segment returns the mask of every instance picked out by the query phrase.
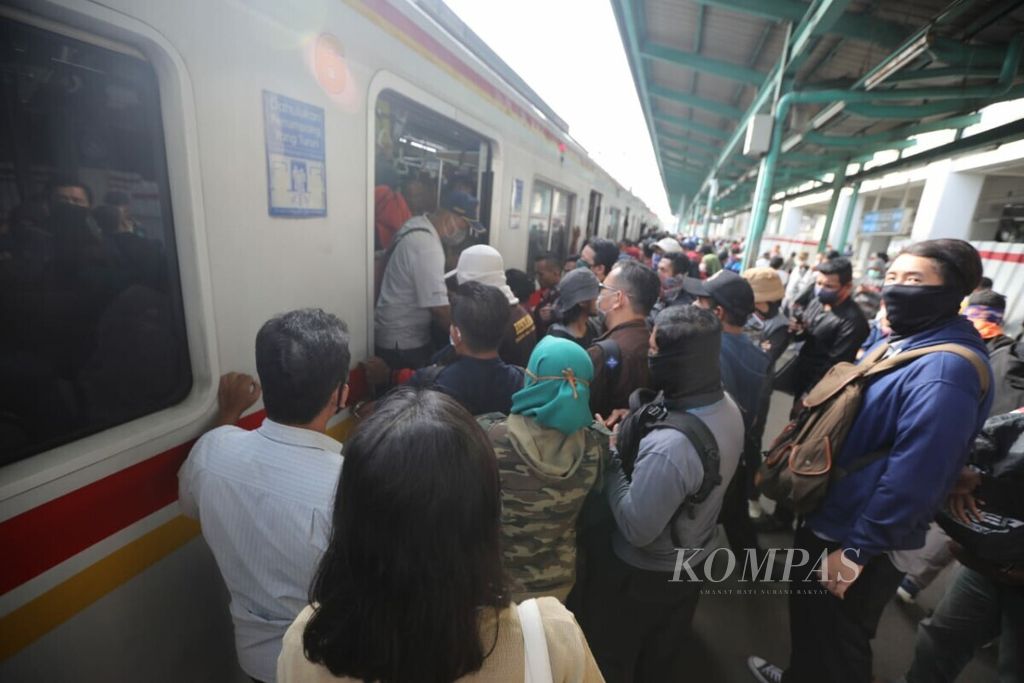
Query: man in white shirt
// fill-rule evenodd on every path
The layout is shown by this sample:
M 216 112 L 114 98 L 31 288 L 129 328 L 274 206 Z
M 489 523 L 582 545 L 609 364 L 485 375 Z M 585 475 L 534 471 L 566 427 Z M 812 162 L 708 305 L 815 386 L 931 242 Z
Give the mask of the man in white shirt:
M 179 500 L 184 514 L 198 519 L 231 596 L 230 606 L 240 667 L 254 680 L 273 683 L 283 634 L 308 601 L 308 588 L 330 537 L 333 504 L 342 465 L 341 444 L 325 434 L 328 421 L 345 404 L 350 358 L 346 326 L 338 318 L 319 309 L 303 309 L 276 316 L 263 325 L 256 338 L 256 360 L 267 416 L 259 429 L 250 432 L 233 426 L 220 426 L 200 437 L 179 472 Z M 260 396 L 260 387 L 249 376 L 230 374 L 221 380 L 219 425 L 229 425 Z
M 434 349 L 431 343 L 431 324 L 446 332 L 450 325 L 450 308 L 444 276 L 445 260 L 443 245 L 456 246 L 462 244 L 471 232 L 481 230 L 477 222 L 478 200 L 467 192 L 453 191 L 446 194 L 436 212 L 410 218 L 395 236 L 386 264 L 375 312 L 375 354 L 380 357 L 392 368 L 419 368 L 429 364 Z

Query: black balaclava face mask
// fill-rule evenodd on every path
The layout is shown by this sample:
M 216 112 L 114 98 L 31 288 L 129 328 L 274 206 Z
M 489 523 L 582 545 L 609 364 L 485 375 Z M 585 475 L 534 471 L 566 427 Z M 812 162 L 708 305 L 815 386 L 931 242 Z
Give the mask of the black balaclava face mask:
M 721 345 L 721 334 L 690 336 L 681 342 L 680 348 L 664 350 L 648 357 L 651 387 L 654 391 L 662 391 L 668 399 L 694 396 L 712 395 L 708 403 L 719 398 L 722 390 L 719 360 Z
M 931 328 L 955 318 L 958 314 L 962 295 L 962 288 L 955 284 L 918 286 L 893 284 L 882 287 L 882 298 L 885 304 L 887 319 L 895 337 L 906 337 Z

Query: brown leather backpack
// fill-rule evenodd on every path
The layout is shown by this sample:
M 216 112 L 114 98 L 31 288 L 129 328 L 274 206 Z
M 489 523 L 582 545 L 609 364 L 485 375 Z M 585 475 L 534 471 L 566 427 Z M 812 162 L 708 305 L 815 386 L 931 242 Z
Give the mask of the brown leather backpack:
M 942 352 L 953 352 L 969 361 L 979 375 L 983 400 L 989 389 L 990 377 L 987 365 L 976 353 L 959 344 L 947 343 L 903 351 L 888 358 L 882 359 L 889 347 L 882 343 L 858 364 L 838 363 L 804 397 L 802 411 L 782 431 L 765 454 L 765 458 L 755 477 L 755 484 L 763 494 L 802 515 L 815 510 L 824 497 L 831 481 L 841 479 L 886 456 L 889 451 L 889 447 L 864 455 L 843 468 L 834 466 L 834 459 L 840 452 L 849 431 L 861 407 L 864 390 L 869 380 L 927 354 Z

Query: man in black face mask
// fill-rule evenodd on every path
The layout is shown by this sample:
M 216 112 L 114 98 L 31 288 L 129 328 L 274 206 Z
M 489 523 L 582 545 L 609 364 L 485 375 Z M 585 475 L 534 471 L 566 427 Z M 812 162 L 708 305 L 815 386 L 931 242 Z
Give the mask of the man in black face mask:
M 913 243 L 896 258 L 886 274 L 882 295 L 893 332 L 882 357 L 941 344 L 954 344 L 976 357 L 974 361 L 950 351 L 930 352 L 870 380 L 865 386 L 861 406 L 840 451 L 834 455 L 833 467 L 850 473 L 831 485 L 819 507 L 803 519 L 793 544 L 812 558 L 827 556 L 822 568 L 797 584 L 790 599 L 791 659 L 787 672 L 758 658 L 750 658 L 749 667 L 759 681 L 867 683 L 873 678 L 870 642 L 886 604 L 893 597 L 908 564 L 905 552 L 922 547 L 929 524 L 955 484 L 976 434 L 980 431 L 992 403 L 992 391 L 982 391 L 982 381 L 992 384 L 986 348 L 971 322 L 958 315 L 959 302 L 977 286 L 981 276 L 981 260 L 976 250 L 965 241 L 944 239 Z M 866 465 L 854 470 L 850 465 L 871 455 Z
M 697 448 L 686 435 L 674 429 L 655 429 L 641 437 L 631 478 L 627 480 L 618 457 L 614 458 L 605 477 L 605 491 L 616 527 L 611 537 L 591 550 L 585 585 L 577 585 L 582 597 L 575 611 L 606 681 L 680 681 L 686 676 L 681 655 L 698 600 L 704 561 L 712 548 L 715 527 L 728 482 L 735 473 L 743 445 L 743 419 L 734 401 L 723 390 L 720 370 L 721 324 L 713 312 L 692 306 L 672 306 L 659 314 L 649 340 L 651 388 L 664 392 L 668 408 L 693 414 L 710 430 L 718 446 L 721 482 L 687 512 L 679 513 L 684 502 L 700 489 L 705 472 Z M 678 567 L 679 552 L 683 552 L 692 575 Z
M 815 297 L 804 311 L 801 318 L 792 321 L 791 327 L 796 339 L 804 341 L 794 372 L 794 414 L 798 410 L 802 396 L 816 384 L 835 363 L 855 361 L 857 351 L 869 333 L 869 325 L 862 312 L 852 299 L 852 265 L 846 258 L 836 258 L 822 262 L 817 268 Z

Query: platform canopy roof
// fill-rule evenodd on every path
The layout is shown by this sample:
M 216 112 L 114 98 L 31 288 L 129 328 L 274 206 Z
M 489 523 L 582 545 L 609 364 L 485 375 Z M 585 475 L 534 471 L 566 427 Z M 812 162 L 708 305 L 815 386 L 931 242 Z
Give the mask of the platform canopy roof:
M 743 210 L 754 201 L 760 175 L 767 173 L 770 181 L 760 192 L 770 197 L 858 179 L 933 159 L 1024 137 L 1024 118 L 978 135 L 961 136 L 924 154 L 910 155 L 916 134 L 946 129 L 961 130 L 978 122 L 977 110 L 995 102 L 1024 97 L 1020 68 L 1024 36 L 1024 0 L 633 0 L 611 0 L 672 209 L 712 200 L 715 212 Z M 743 152 L 748 125 L 758 113 L 774 116 L 775 152 Z M 901 151 L 895 163 L 867 170 L 863 165 L 879 150 Z

